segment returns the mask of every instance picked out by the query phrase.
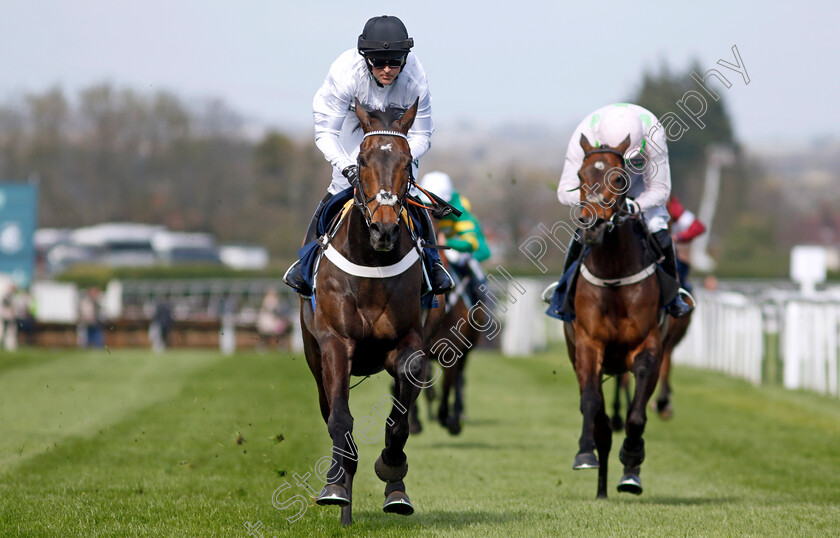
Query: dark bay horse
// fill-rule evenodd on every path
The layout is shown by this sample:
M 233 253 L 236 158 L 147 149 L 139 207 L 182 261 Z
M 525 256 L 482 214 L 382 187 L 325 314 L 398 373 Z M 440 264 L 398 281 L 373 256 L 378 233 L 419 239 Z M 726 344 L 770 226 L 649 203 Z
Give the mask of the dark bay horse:
M 438 306 L 430 310 L 425 325 L 425 356 L 430 359 L 426 364 L 424 375 L 429 386 L 425 392 L 430 408 L 437 396 L 436 385 L 441 382 L 439 377 L 431 377 L 432 360 L 436 360 L 442 368 L 442 384 L 440 388 L 440 400 L 437 415 L 438 422 L 452 435 L 460 435 L 463 420 L 465 371 L 468 355 L 471 349 L 480 342 L 483 332 L 477 328 L 487 326 L 487 310 L 477 308 L 470 315 L 470 306 L 461 291 L 469 284 L 466 280 L 456 280 L 456 287 L 444 296 L 438 296 Z M 422 428 L 416 404 L 412 409 L 410 417 L 412 433 L 419 433 Z M 442 260 L 450 274 L 454 273 L 445 255 Z
M 650 405 L 664 421 L 672 418 L 674 409 L 671 397 L 672 393 L 671 389 L 670 376 L 672 363 L 671 358 L 674 349 L 682 341 L 688 330 L 693 312 L 680 318 L 670 317 L 667 331 L 663 343 L 663 354 L 660 368 L 657 398 Z M 616 378 L 616 382 L 612 417 L 611 421 L 614 432 L 622 430 L 624 426 L 624 420 L 621 413 L 622 405 L 622 392 L 629 407 L 630 399 L 629 376 L 625 374 Z
M 658 320 L 660 309 L 660 289 L 655 273 L 656 268 L 634 230 L 634 221 L 623 212 L 629 178 L 624 169 L 624 155 L 630 144 L 629 136 L 617 147 L 595 147 L 582 135 L 580 140 L 585 156 L 579 172 L 581 187 L 580 223 L 584 229 L 583 238 L 591 250 L 583 259 L 574 299 L 576 320 L 563 325 L 568 349 L 580 387 L 583 424 L 578 453 L 573 464 L 574 469 L 598 469 L 597 497 L 606 499 L 608 458 L 612 440 L 612 433 L 601 387 L 603 376 L 632 372 L 636 380 L 635 392 L 627 417 L 626 437 L 619 454 L 625 472 L 618 486 L 620 492 L 641 493 L 640 467 L 645 457 L 643 435 L 646 422 L 646 406 L 656 386 L 662 354 L 662 340 Z
M 348 211 L 326 250 L 315 279 L 316 300 L 301 299 L 301 321 L 306 358 L 318 386 L 321 411 L 333 443 L 331 467 L 326 475 L 326 483 L 316 500 L 319 505 L 341 505 L 341 525 L 352 523 L 352 486 L 359 454 L 353 436 L 353 420 L 349 407 L 349 388 L 351 376 L 366 376 L 386 370 L 396 381 L 394 404 L 386 423 L 385 446 L 375 464 L 376 475 L 386 484 L 384 512 L 407 515 L 414 512 L 403 481 L 408 469 L 404 447 L 409 435 L 407 412 L 420 391 L 413 381 L 421 379 L 422 366 L 423 330 L 421 303 L 422 269 L 418 251 L 404 207 L 411 181 L 412 158 L 406 135 L 416 116 L 417 102 L 406 111 L 390 108 L 384 111 L 366 111 L 357 100 L 355 111 L 365 135 L 358 155 L 359 179 L 355 186 L 354 208 Z

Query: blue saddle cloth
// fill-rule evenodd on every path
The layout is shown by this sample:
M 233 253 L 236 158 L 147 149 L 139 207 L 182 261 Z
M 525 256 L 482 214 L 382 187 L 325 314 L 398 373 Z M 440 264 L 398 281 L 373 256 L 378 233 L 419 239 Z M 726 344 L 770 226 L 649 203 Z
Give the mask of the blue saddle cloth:
M 353 197 L 353 186 L 348 188 L 332 196 L 323 209 L 316 224 L 317 237 L 320 237 L 327 233 L 330 223 L 336 217 L 348 200 Z M 306 244 L 298 250 L 298 255 L 301 262 L 301 275 L 311 290 L 313 286 L 314 269 L 319 253 L 319 244 L 317 239 Z
M 317 237 L 321 237 L 329 231 L 329 227 L 348 201 L 352 199 L 354 194 L 354 188 L 351 186 L 331 197 L 323 209 L 316 225 Z M 301 275 L 311 290 L 314 284 L 314 271 L 320 252 L 320 246 L 317 239 L 306 244 L 298 250 L 298 255 L 301 262 Z M 437 306 L 436 297 L 427 293 L 421 299 L 423 308 L 433 308 Z M 422 236 L 423 232 L 422 224 L 408 211 L 418 236 Z M 424 256 L 424 261 L 428 259 L 430 251 L 439 258 L 437 251 L 432 249 L 424 249 L 428 255 Z
M 573 297 L 567 304 L 567 296 L 569 291 L 573 289 L 572 284 L 578 269 L 579 261 L 575 260 L 570 267 L 561 277 L 555 290 L 548 308 L 545 313 L 551 317 L 565 321 L 572 322 L 575 318 L 575 314 L 573 308 L 569 308 L 569 304 L 573 307 Z

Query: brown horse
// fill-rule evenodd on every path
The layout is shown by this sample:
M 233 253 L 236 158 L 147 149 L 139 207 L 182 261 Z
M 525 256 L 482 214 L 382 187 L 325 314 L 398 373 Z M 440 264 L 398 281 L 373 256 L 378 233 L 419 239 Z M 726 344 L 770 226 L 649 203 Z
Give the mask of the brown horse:
M 573 469 L 598 469 L 597 497 L 606 499 L 608 458 L 613 439 L 601 386 L 603 375 L 619 375 L 631 370 L 636 378 L 635 392 L 628 414 L 626 436 L 619 455 L 625 472 L 618 486 L 620 492 L 641 493 L 640 467 L 645 455 L 642 437 L 646 422 L 646 406 L 656 386 L 662 352 L 662 340 L 658 323 L 660 307 L 660 291 L 653 263 L 633 228 L 635 223 L 623 211 L 629 178 L 624 170 L 624 155 L 630 144 L 629 136 L 617 147 L 593 147 L 582 134 L 580 143 L 585 155 L 579 174 L 581 181 L 581 202 L 579 220 L 584 229 L 583 239 L 590 247 L 589 254 L 583 257 L 574 300 L 576 320 L 563 325 L 568 349 L 580 387 L 583 425 Z
M 437 417 L 438 422 L 453 435 L 457 435 L 461 432 L 463 419 L 465 370 L 468 352 L 481 341 L 482 332 L 475 326 L 484 327 L 487 322 L 487 312 L 483 308 L 475 309 L 471 318 L 470 308 L 462 292 L 468 282 L 464 280 L 456 280 L 456 288 L 444 295 L 438 297 L 438 306 L 430 310 L 425 326 L 425 342 L 424 351 L 427 358 L 436 360 L 443 368 L 443 381 Z M 433 385 L 439 381 L 438 377 L 431 378 L 431 359 L 426 364 L 424 374 L 427 386 L 425 393 L 430 408 L 437 395 Z M 412 433 L 419 433 L 422 429 L 416 404 L 411 411 L 410 417 Z M 449 272 L 454 273 L 447 259 L 444 255 L 442 261 Z M 450 395 L 454 395 L 450 406 Z
M 407 412 L 420 391 L 415 382 L 421 379 L 423 338 L 421 307 L 422 268 L 404 207 L 411 181 L 412 158 L 406 135 L 417 113 L 417 102 L 406 111 L 390 108 L 384 111 L 367 112 L 357 100 L 355 111 L 365 135 L 358 155 L 359 179 L 355 186 L 355 209 L 350 209 L 329 243 L 315 279 L 316 301 L 301 299 L 301 321 L 306 358 L 318 386 L 321 412 L 333 442 L 331 467 L 326 475 L 326 483 L 316 500 L 319 505 L 341 505 L 341 525 L 352 523 L 352 485 L 357 466 L 358 452 L 353 437 L 353 420 L 349 407 L 349 387 L 351 376 L 366 376 L 385 370 L 396 380 L 396 393 L 393 407 L 386 422 L 385 447 L 375 464 L 376 475 L 386 484 L 384 511 L 406 515 L 414 513 L 403 482 L 408 467 L 404 447 L 409 435 Z
M 671 394 L 670 374 L 672 365 L 671 358 L 674 349 L 682 340 L 686 334 L 691 321 L 692 313 L 680 318 L 670 317 L 667 331 L 663 343 L 663 353 L 658 382 L 659 389 L 655 402 L 651 402 L 651 408 L 657 412 L 661 419 L 668 420 L 673 416 L 674 409 Z M 624 421 L 621 413 L 622 405 L 621 399 L 623 394 L 628 406 L 630 402 L 630 386 L 628 373 L 616 378 L 616 382 L 611 423 L 614 432 L 624 429 Z

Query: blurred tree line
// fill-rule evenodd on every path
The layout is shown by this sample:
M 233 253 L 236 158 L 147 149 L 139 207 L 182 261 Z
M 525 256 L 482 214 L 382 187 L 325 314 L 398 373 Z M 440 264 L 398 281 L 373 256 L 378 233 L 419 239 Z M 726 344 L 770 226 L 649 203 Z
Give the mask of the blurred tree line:
M 59 88 L 24 95 L 0 105 L 0 179 L 9 181 L 37 177 L 40 187 L 39 227 L 77 227 L 109 221 L 131 221 L 165 225 L 174 230 L 214 232 L 221 241 L 263 244 L 284 263 L 294 256 L 310 216 L 329 183 L 330 169 L 310 137 L 300 140 L 276 131 L 252 135 L 242 117 L 220 100 L 188 101 L 168 91 L 142 93 L 103 82 L 69 97 Z M 448 172 L 482 221 L 497 258 L 511 270 L 538 273 L 518 248 L 532 235 L 540 235 L 539 223 L 549 227 L 560 219 L 570 223 L 569 211 L 557 202 L 555 193 L 568 140 L 552 139 L 534 133 L 519 151 L 506 141 L 489 142 L 468 150 L 460 144 L 436 144 L 423 160 L 421 174 L 437 169 Z M 755 249 L 773 249 L 762 243 L 756 246 L 755 238 L 775 237 L 777 231 L 766 214 L 768 204 L 777 203 L 778 196 L 764 187 L 756 167 L 742 157 L 726 107 L 726 89 L 717 88 L 721 101 L 708 100 L 705 130 L 694 125 L 675 105 L 686 91 L 699 89 L 689 73 L 703 71 L 695 64 L 684 72 L 674 74 L 666 67 L 645 74 L 636 93 L 628 98 L 660 116 L 669 111 L 677 113 L 692 126 L 679 141 L 669 143 L 673 188 L 690 210 L 698 211 L 705 171 L 705 149 L 711 144 L 726 143 L 739 153 L 738 164 L 723 172 L 720 200 L 712 232 L 717 253 L 744 258 L 756 255 Z M 560 267 L 564 252 L 551 245 L 544 261 L 549 267 Z M 527 148 L 551 159 L 535 160 L 525 153 Z
M 304 144 L 272 131 L 257 141 L 245 135 L 243 119 L 222 101 L 213 99 L 190 103 L 167 91 L 147 94 L 100 83 L 80 91 L 72 100 L 59 88 L 28 94 L 0 107 L 0 179 L 9 180 L 37 179 L 40 188 L 39 227 L 77 227 L 109 221 L 127 221 L 165 224 L 173 230 L 213 231 L 222 241 L 260 243 L 276 253 L 295 249 L 312 210 L 323 190 L 307 188 L 309 180 L 328 177 L 328 166 L 311 143 Z
M 639 89 L 630 101 L 649 109 L 660 118 L 669 111 L 676 114 L 690 127 L 679 139 L 668 144 L 673 190 L 688 208 L 697 214 L 703 193 L 707 150 L 711 145 L 723 145 L 732 148 L 736 156 L 735 165 L 722 168 L 718 203 L 711 231 L 710 249 L 717 259 L 719 268 L 723 273 L 766 272 L 766 276 L 775 275 L 786 276 L 787 253 L 778 243 L 780 220 L 768 213 L 768 208 L 774 208 L 778 212 L 786 211 L 779 190 L 768 183 L 760 166 L 746 157 L 736 137 L 727 108 L 726 88 L 719 81 L 710 78 L 707 84 L 721 98 L 716 101 L 708 95 L 692 77 L 692 73 L 702 76 L 706 70 L 695 61 L 685 71 L 674 72 L 665 64 L 657 70 L 644 73 Z M 704 97 L 708 107 L 701 119 L 705 126 L 702 130 L 677 104 L 690 91 L 695 91 Z

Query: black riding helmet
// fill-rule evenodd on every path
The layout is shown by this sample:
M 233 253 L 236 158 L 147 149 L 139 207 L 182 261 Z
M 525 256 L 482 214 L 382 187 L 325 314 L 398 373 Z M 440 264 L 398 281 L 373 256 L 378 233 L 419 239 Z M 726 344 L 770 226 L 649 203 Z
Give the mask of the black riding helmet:
M 414 44 L 413 38 L 409 37 L 406 27 L 400 19 L 394 16 L 380 16 L 369 19 L 365 25 L 362 33 L 359 37 L 357 46 L 358 50 L 368 61 L 368 68 L 372 67 L 371 62 L 380 61 L 395 60 L 400 63 L 390 65 L 402 66 L 407 56 Z

